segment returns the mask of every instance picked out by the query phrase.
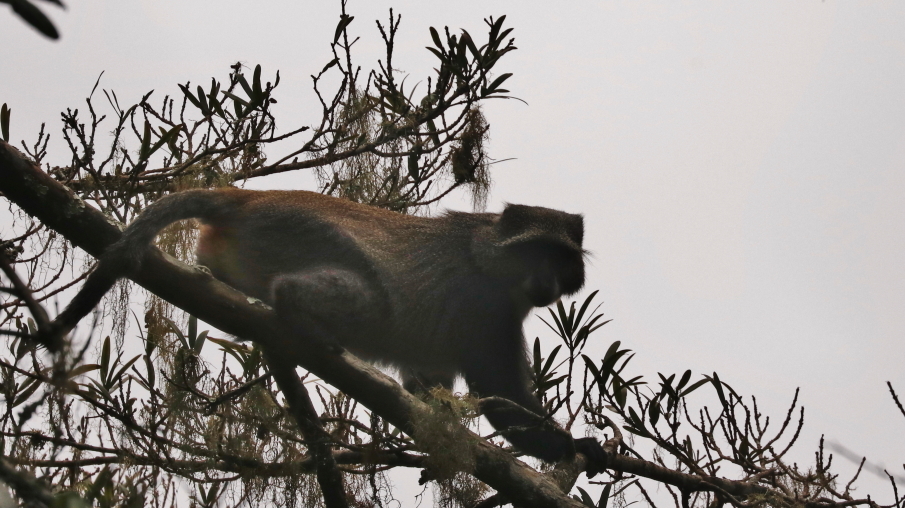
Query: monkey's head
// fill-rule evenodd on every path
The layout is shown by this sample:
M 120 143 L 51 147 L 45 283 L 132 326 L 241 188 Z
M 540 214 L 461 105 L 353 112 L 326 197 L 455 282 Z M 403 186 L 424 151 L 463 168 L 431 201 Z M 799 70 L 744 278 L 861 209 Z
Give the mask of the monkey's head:
M 479 265 L 487 274 L 505 281 L 518 293 L 524 296 L 531 305 L 541 307 L 551 304 L 562 296 L 577 292 L 584 284 L 583 216 L 546 208 L 510 204 L 490 225 L 478 230 L 473 242 L 473 252 Z

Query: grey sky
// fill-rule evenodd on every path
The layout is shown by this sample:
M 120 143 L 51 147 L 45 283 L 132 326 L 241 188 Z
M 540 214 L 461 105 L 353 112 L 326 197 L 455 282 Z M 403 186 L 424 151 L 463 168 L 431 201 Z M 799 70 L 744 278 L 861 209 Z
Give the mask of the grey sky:
M 588 248 L 593 251 L 588 290 L 600 288 L 606 314 L 615 320 L 597 333 L 597 355 L 616 339 L 638 352 L 634 369 L 651 376 L 692 368 L 696 375 L 714 371 L 743 393 L 757 395 L 762 406 L 778 418 L 798 385 L 808 414 L 799 459 L 808 462 L 820 433 L 895 469 L 905 460 L 905 424 L 885 388 L 888 379 L 905 395 L 905 28 L 905 4 L 900 2 L 810 1 L 784 2 L 394 2 L 353 2 L 349 6 L 362 41 L 356 46 L 359 63 L 368 67 L 382 54 L 374 19 L 386 19 L 389 6 L 403 16 L 395 64 L 417 83 L 432 65 L 427 26 L 465 28 L 478 35 L 484 16 L 506 14 L 519 50 L 506 57 L 501 70 L 515 72 L 508 88 L 530 104 L 501 100 L 488 108 L 494 157 L 518 159 L 497 165 L 489 209 L 499 209 L 503 201 L 543 205 L 586 214 Z M 102 69 L 101 87 L 116 90 L 122 102 L 137 101 L 145 92 L 178 93 L 177 83 L 207 84 L 212 76 L 223 79 L 234 61 L 263 65 L 265 74 L 282 71 L 277 117 L 284 128 L 315 121 L 316 105 L 308 78 L 330 60 L 328 45 L 339 13 L 338 2 L 147 0 L 109 2 L 73 1 L 65 13 L 43 4 L 63 33 L 60 43 L 48 43 L 7 12 L 0 13 L 0 100 L 13 108 L 12 137 L 33 141 L 40 121 L 47 121 L 54 140 L 51 159 L 65 164 L 59 133 L 59 110 L 80 107 Z M 311 187 L 311 178 L 296 175 L 253 184 L 257 187 Z M 533 324 L 530 338 L 544 330 Z

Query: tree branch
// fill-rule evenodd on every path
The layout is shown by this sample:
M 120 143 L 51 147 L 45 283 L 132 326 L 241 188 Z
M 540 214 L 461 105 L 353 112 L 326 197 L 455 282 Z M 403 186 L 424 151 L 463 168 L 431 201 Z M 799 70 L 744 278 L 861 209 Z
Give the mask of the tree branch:
M 347 508 L 348 504 L 343 479 L 335 461 L 329 444 L 332 440 L 331 436 L 324 430 L 307 390 L 295 371 L 295 365 L 282 360 L 282 356 L 269 349 L 265 349 L 265 357 L 275 380 L 285 397 L 291 413 L 298 425 L 305 439 L 309 443 L 309 451 L 316 465 L 317 477 L 327 508 Z

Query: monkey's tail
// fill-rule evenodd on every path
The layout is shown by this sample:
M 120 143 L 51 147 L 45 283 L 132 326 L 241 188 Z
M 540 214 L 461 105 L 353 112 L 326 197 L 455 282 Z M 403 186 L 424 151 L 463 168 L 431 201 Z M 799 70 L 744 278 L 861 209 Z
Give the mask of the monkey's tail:
M 74 328 L 80 320 L 94 309 L 119 278 L 137 272 L 140 268 L 148 247 L 160 231 L 170 224 L 180 220 L 195 218 L 203 219 L 218 216 L 234 206 L 237 200 L 237 194 L 227 191 L 190 190 L 166 196 L 147 207 L 138 218 L 129 225 L 120 239 L 109 247 L 101 257 L 95 269 L 87 278 L 84 285 L 67 306 L 51 324 L 51 332 L 50 343 L 58 343 L 60 338 Z

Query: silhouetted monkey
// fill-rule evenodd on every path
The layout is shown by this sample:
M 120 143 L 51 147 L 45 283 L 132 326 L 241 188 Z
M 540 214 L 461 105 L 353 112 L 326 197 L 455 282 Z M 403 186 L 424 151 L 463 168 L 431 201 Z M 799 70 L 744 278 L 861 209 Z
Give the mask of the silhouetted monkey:
M 463 375 L 471 391 L 482 397 L 503 397 L 531 412 L 512 410 L 500 404 L 487 404 L 485 415 L 496 429 L 518 428 L 505 433 L 510 442 L 525 453 L 552 462 L 579 451 L 601 461 L 602 449 L 595 439 L 573 440 L 569 434 L 543 422 L 544 408 L 531 391 L 522 324 L 532 308 L 545 306 L 579 290 L 584 282 L 583 217 L 541 207 L 507 205 L 502 214 L 449 212 L 437 218 L 409 216 L 305 191 L 255 191 L 223 189 L 186 191 L 166 196 L 148 207 L 104 255 L 82 290 L 56 321 L 67 331 L 95 306 L 117 278 L 137 269 L 147 248 L 161 229 L 178 220 L 197 218 L 203 222 L 197 250 L 198 263 L 209 268 L 216 278 L 273 306 L 278 316 L 304 337 L 340 345 L 364 359 L 398 367 L 408 390 L 439 384 L 450 389 L 457 374 Z

